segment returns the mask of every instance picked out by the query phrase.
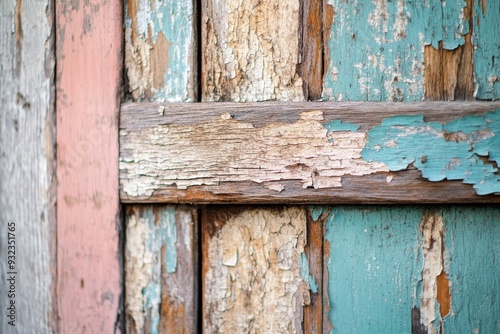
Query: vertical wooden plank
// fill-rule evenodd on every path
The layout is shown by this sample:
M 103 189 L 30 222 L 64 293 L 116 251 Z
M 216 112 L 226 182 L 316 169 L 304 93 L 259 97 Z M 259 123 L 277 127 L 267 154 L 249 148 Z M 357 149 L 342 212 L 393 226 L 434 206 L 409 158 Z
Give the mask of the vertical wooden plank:
M 298 0 L 289 0 L 276 3 L 255 0 L 238 2 L 226 0 L 220 1 L 202 0 L 202 29 L 201 33 L 202 45 L 202 80 L 201 84 L 203 101 L 226 101 L 243 102 L 272 100 L 285 101 L 300 101 L 304 99 L 302 78 L 296 73 L 299 62 L 299 12 L 300 6 Z
M 57 69 L 57 170 L 58 182 L 57 207 L 58 229 L 57 237 L 58 245 L 57 289 L 60 333 L 110 333 L 121 328 L 120 317 L 122 282 L 121 276 L 120 227 L 118 184 L 118 113 L 121 89 L 122 39 L 122 3 L 118 0 L 90 0 L 86 1 L 56 1 Z
M 258 333 L 262 332 L 277 333 L 302 333 L 302 306 L 309 303 L 309 286 L 302 276 L 308 275 L 301 266 L 306 240 L 306 209 L 297 207 L 258 208 L 240 207 L 211 207 L 204 212 L 202 241 L 203 313 L 203 332 L 208 333 L 230 332 L 241 333 Z
M 333 208 L 326 222 L 326 239 L 329 243 L 330 253 L 325 270 L 328 275 L 329 318 L 333 327 L 332 333 L 356 332 L 363 333 L 410 333 L 412 324 L 410 317 L 415 301 L 420 275 L 422 259 L 418 247 L 420 237 L 418 233 L 423 211 L 420 207 L 358 207 L 340 206 Z
M 130 333 L 195 333 L 197 328 L 198 297 L 196 288 L 198 276 L 197 244 L 197 215 L 195 209 L 189 207 L 169 205 L 165 206 L 129 206 L 126 211 L 126 248 L 125 255 L 126 261 L 125 268 L 127 328 Z
M 127 207 L 126 222 L 127 227 L 125 260 L 126 320 L 126 331 L 132 333 L 196 333 L 198 326 L 198 220 L 195 209 L 182 206 L 138 206 L 132 205 Z M 125 20 L 125 66 L 128 82 L 128 92 L 134 100 L 173 101 L 193 102 L 197 100 L 198 83 L 197 26 L 195 1 L 165 1 L 125 0 L 124 4 Z M 174 235 L 176 241 L 169 243 Z
M 128 82 L 128 89 L 135 100 L 147 99 L 157 101 L 195 101 L 197 88 L 197 43 L 195 38 L 196 26 L 194 0 L 184 1 L 177 0 L 167 1 L 125 0 L 125 63 Z
M 314 328 L 321 333 L 321 315 L 316 316 L 316 312 L 322 310 L 320 281 L 316 281 L 322 266 L 316 265 L 321 256 L 321 249 L 312 248 L 323 241 L 318 236 L 320 223 L 310 226 L 315 243 L 305 250 L 307 229 L 305 208 L 245 208 L 234 213 L 232 209 L 218 207 L 206 215 L 202 226 L 203 242 L 203 328 L 208 333 L 234 330 L 238 332 L 287 332 L 300 333 Z M 202 0 L 202 70 L 201 95 L 203 101 L 227 101 L 242 102 L 274 100 L 281 101 L 299 101 L 310 98 L 316 99 L 321 96 L 322 56 L 322 1 L 303 1 L 290 0 L 277 3 L 257 1 L 241 2 Z
M 0 276 L 2 281 L 0 285 L 0 333 L 47 333 L 56 331 L 54 290 L 55 284 L 55 230 L 56 226 L 55 199 L 56 195 L 55 160 L 54 65 L 54 10 L 52 1 L 36 1 L 6 0 L 0 2 L 0 104 L 2 108 L 0 116 Z M 6 256 L 11 255 L 13 240 L 15 244 L 15 262 L 11 269 Z M 15 223 L 15 239 L 8 239 L 8 223 Z M 13 312 L 11 301 L 15 303 Z
M 445 268 L 448 273 L 451 298 L 451 309 L 443 315 L 444 333 L 466 332 L 475 333 L 498 333 L 500 328 L 500 295 L 499 291 L 500 283 L 500 232 L 500 208 L 496 207 L 453 207 L 442 211 L 446 233 L 444 241 L 445 247 Z
M 500 34 L 499 5 L 497 1 L 489 0 L 478 0 L 474 2 L 474 8 L 473 12 L 474 18 L 473 36 L 474 54 L 474 67 L 476 86 L 475 97 L 479 99 L 500 99 L 500 55 L 499 51 L 500 45 Z

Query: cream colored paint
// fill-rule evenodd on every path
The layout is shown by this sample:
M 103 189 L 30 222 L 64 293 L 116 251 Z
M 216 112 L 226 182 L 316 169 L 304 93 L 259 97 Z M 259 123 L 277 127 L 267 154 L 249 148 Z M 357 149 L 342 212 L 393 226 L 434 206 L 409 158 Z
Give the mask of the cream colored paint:
M 279 210 L 259 209 L 248 209 L 228 219 L 209 241 L 208 252 L 208 269 L 204 278 L 204 333 L 301 333 L 300 325 L 294 320 L 302 311 L 302 307 L 308 299 L 309 287 L 300 275 L 300 259 L 306 243 L 306 214 L 304 208 L 288 207 Z
M 259 128 L 254 127 L 251 123 L 237 121 L 224 115 L 214 122 L 192 126 L 170 126 L 166 125 L 145 129 L 138 132 L 121 132 L 123 152 L 131 151 L 130 156 L 120 158 L 120 169 L 126 172 L 126 176 L 122 174 L 121 181 L 124 192 L 131 196 L 151 195 L 154 190 L 162 186 L 176 185 L 179 190 L 198 185 L 217 185 L 223 182 L 233 182 L 250 181 L 257 183 L 286 180 L 299 180 L 304 187 L 323 188 L 342 187 L 342 176 L 351 175 L 364 175 L 388 170 L 384 164 L 364 161 L 360 154 L 366 143 L 366 132 L 339 131 L 328 134 L 322 124 L 323 118 L 322 111 L 301 112 L 301 117 L 297 122 L 289 124 L 278 123 Z M 279 184 L 270 188 L 280 193 L 285 187 Z

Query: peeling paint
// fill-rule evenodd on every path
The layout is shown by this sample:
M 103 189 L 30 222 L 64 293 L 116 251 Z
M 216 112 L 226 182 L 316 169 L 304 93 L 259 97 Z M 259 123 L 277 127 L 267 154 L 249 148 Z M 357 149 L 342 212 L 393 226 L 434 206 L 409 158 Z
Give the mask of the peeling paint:
M 331 52 L 324 80 L 324 98 L 329 100 L 410 101 L 422 100 L 424 96 L 423 74 L 424 68 L 424 45 L 431 45 L 436 49 L 441 41 L 445 49 L 453 49 L 465 43 L 464 37 L 469 31 L 468 24 L 463 13 L 466 4 L 464 0 L 443 2 L 439 0 L 432 0 L 423 2 L 376 0 L 365 0 L 352 3 L 341 0 L 330 0 L 326 2 L 335 9 L 334 21 L 329 34 L 328 47 Z M 367 25 L 358 24 L 367 21 Z
M 160 320 L 160 310 L 162 290 L 161 280 L 162 274 L 162 252 L 165 251 L 165 262 L 164 266 L 167 273 L 172 273 L 176 271 L 177 263 L 177 252 L 176 248 L 177 236 L 175 220 L 176 213 L 174 206 L 168 206 L 163 210 L 161 210 L 158 218 L 155 214 L 152 207 L 148 207 L 139 215 L 130 215 L 127 220 L 126 232 L 127 236 L 125 269 L 126 291 L 126 311 L 134 321 L 136 330 L 141 334 L 148 315 L 151 320 L 150 333 L 158 333 Z
M 483 1 L 474 1 L 474 14 L 472 40 L 474 47 L 474 66 L 476 89 L 474 96 L 479 99 L 500 99 L 500 29 L 499 8 L 498 1 L 493 0 Z
M 297 74 L 299 62 L 299 0 L 294 0 L 283 2 L 251 1 L 207 0 L 203 2 L 202 13 L 203 17 L 202 38 L 204 42 L 202 60 L 203 79 L 202 84 L 202 101 L 230 101 L 237 102 L 274 100 L 287 101 L 304 101 L 302 78 Z
M 195 68 L 193 60 L 194 56 L 193 1 L 159 1 L 127 0 L 125 4 L 125 64 L 129 81 L 129 88 L 135 100 L 147 98 L 157 101 L 193 101 Z
M 300 269 L 300 274 L 303 279 L 308 282 L 310 289 L 313 293 L 317 293 L 318 291 L 318 285 L 315 280 L 313 276 L 310 273 L 309 267 L 309 263 L 307 257 L 308 256 L 304 253 L 301 254 Z
M 381 125 L 373 128 L 368 133 L 368 139 L 366 147 L 361 153 L 366 160 L 382 162 L 392 171 L 404 170 L 411 164 L 422 172 L 422 176 L 430 181 L 453 180 L 462 180 L 467 184 L 471 184 L 479 195 L 491 194 L 500 192 L 500 177 L 498 173 L 498 168 L 491 162 L 500 163 L 500 109 L 482 116 L 470 116 L 461 118 L 444 125 L 430 122 L 424 122 L 423 116 L 398 116 L 383 120 Z M 483 161 L 482 157 L 487 158 L 487 162 Z
M 242 210 L 234 214 L 228 214 L 224 221 L 210 221 L 204 222 L 214 228 L 213 234 L 204 234 L 204 273 L 203 331 L 209 333 L 229 332 L 240 333 L 301 333 L 301 322 L 296 322 L 297 317 L 302 314 L 302 307 L 307 301 L 308 290 L 307 279 L 303 279 L 301 275 L 304 269 L 301 265 L 306 241 L 306 211 L 298 207 L 281 207 L 273 209 L 254 208 Z
M 176 185 L 179 190 L 198 185 L 216 185 L 223 182 L 248 181 L 259 183 L 270 181 L 293 180 L 300 180 L 304 187 L 319 188 L 341 187 L 342 175 L 364 175 L 388 170 L 383 163 L 367 163 L 359 154 L 365 146 L 366 132 L 334 131 L 327 135 L 327 129 L 322 125 L 323 111 L 310 111 L 301 113 L 300 119 L 292 124 L 280 123 L 258 128 L 249 123 L 225 117 L 210 123 L 191 126 L 177 126 L 161 125 L 136 132 L 121 132 L 122 138 L 126 138 L 127 149 L 132 155 L 120 157 L 120 169 L 126 172 L 126 177 L 122 174 L 123 190 L 131 196 L 150 195 L 161 185 Z

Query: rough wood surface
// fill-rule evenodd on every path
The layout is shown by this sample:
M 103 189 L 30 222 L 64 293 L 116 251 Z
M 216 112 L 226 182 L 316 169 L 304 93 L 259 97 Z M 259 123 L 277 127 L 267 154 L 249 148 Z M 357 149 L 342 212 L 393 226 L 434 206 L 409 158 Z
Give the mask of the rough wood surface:
M 424 75 L 425 95 L 425 99 L 430 100 L 470 100 L 474 98 L 474 91 L 475 87 L 474 80 L 473 47 L 471 38 L 473 27 L 473 17 L 472 13 L 473 7 L 473 0 L 467 0 L 467 6 L 463 10 L 464 19 L 468 22 L 468 33 L 464 35 L 464 43 L 451 50 L 444 49 L 442 41 L 438 44 L 438 48 L 434 48 L 431 44 L 424 47 L 424 56 L 425 70 Z
M 310 303 L 309 287 L 301 266 L 306 240 L 306 208 L 290 207 L 263 208 L 253 207 L 208 207 L 204 213 L 203 220 L 202 252 L 203 302 L 203 332 L 208 333 L 230 332 L 239 333 L 302 333 L 302 306 Z
M 179 206 L 136 206 L 127 207 L 126 214 L 126 230 L 125 269 L 127 332 L 132 333 L 195 333 L 198 325 L 198 287 L 197 214 L 194 208 Z
M 227 101 L 240 102 L 273 100 L 288 101 L 304 101 L 302 78 L 296 73 L 299 62 L 299 13 L 300 5 L 298 0 L 292 0 L 272 3 L 265 1 L 228 1 L 202 0 L 202 29 L 201 34 L 202 48 L 201 67 L 202 71 L 201 94 L 203 101 Z
M 315 103 L 203 104 L 190 105 L 128 104 L 122 107 L 120 138 L 121 142 L 120 165 L 121 197 L 122 201 L 212 202 L 310 202 L 352 201 L 359 203 L 390 202 L 458 202 L 469 201 L 484 202 L 499 201 L 497 196 L 476 196 L 470 186 L 455 182 L 442 182 L 447 178 L 473 184 L 477 193 L 483 194 L 498 192 L 494 166 L 487 163 L 478 177 L 491 183 L 467 181 L 469 171 L 483 164 L 475 154 L 469 152 L 476 144 L 470 141 L 474 136 L 481 143 L 484 139 L 486 154 L 494 162 L 498 157 L 495 132 L 500 103 L 440 103 L 408 104 Z M 463 159 L 463 173 L 455 168 L 440 168 L 449 159 Z M 411 162 L 422 174 L 412 173 Z M 468 168 L 464 160 L 475 159 Z M 462 136 L 460 130 L 471 134 Z M 478 154 L 485 155 L 483 148 Z M 402 150 L 389 151 L 395 147 Z
M 90 0 L 86 1 L 56 1 L 57 71 L 57 175 L 58 179 L 57 208 L 58 227 L 57 240 L 58 245 L 57 288 L 59 327 L 60 333 L 111 333 L 122 330 L 122 271 L 120 241 L 121 228 L 118 189 L 118 116 L 121 91 L 122 55 L 122 3 L 118 0 Z
M 56 301 L 54 297 L 55 277 L 56 203 L 55 150 L 54 73 L 55 69 L 53 21 L 54 10 L 52 1 L 36 1 L 6 0 L 0 2 L 0 195 L 0 310 L 0 333 L 50 333 L 56 330 Z M 11 222 L 15 223 L 15 271 L 7 268 L 8 243 L 7 226 Z M 11 275 L 6 272 L 17 272 L 15 283 L 15 298 L 7 298 L 12 287 L 7 280 Z M 15 301 L 16 319 L 8 318 L 10 301 Z M 14 327 L 9 324 L 13 320 Z
M 194 1 L 184 1 L 180 0 L 166 1 L 126 0 L 125 5 L 125 66 L 128 82 L 128 89 L 134 100 L 175 101 L 196 101 L 197 83 L 197 66 L 196 17 Z

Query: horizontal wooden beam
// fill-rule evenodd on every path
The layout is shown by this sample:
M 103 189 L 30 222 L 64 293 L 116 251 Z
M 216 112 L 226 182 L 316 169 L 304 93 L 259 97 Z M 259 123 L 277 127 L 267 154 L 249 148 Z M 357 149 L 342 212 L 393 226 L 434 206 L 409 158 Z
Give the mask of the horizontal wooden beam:
M 261 103 L 204 103 L 188 104 L 126 103 L 122 105 L 120 121 L 120 193 L 122 202 L 207 203 L 492 203 L 500 203 L 500 177 L 497 166 L 500 161 L 500 102 L 346 103 L 314 102 L 294 103 L 265 102 Z

